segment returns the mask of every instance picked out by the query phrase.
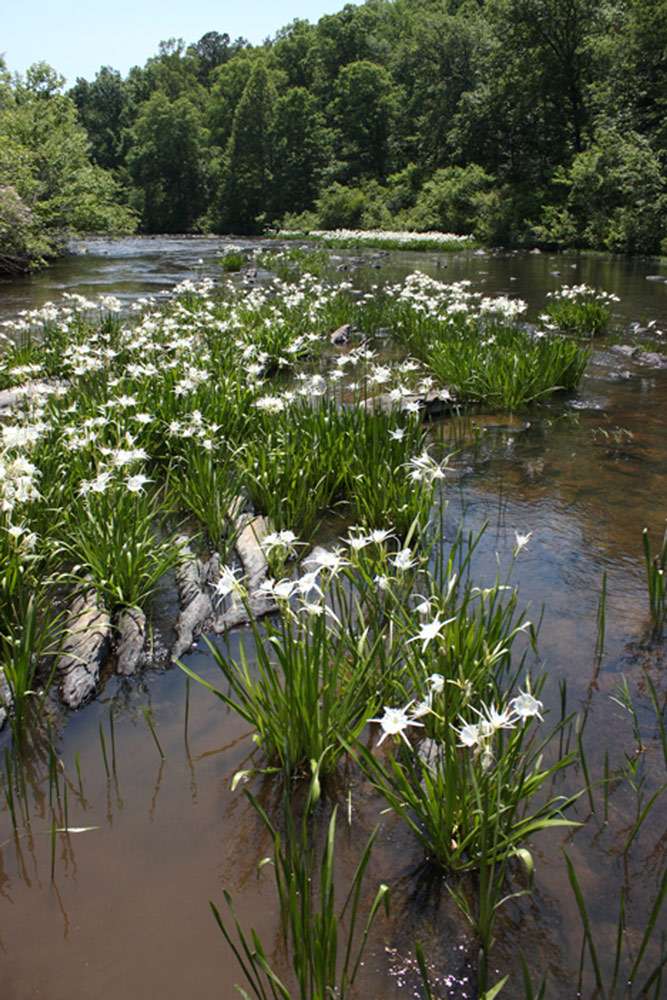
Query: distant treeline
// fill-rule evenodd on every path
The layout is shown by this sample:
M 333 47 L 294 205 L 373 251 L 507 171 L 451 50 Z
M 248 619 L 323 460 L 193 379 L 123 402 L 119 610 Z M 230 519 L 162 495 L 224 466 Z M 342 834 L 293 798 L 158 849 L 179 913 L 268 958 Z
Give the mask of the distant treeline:
M 435 229 L 470 233 L 484 243 L 517 245 L 534 242 L 628 252 L 667 252 L 667 0 L 368 0 L 313 23 L 295 21 L 259 47 L 212 31 L 191 46 L 174 39 L 161 44 L 158 54 L 126 75 L 104 66 L 92 81 L 79 79 L 66 97 L 74 104 L 90 142 L 90 157 L 145 232 L 199 231 L 257 233 L 275 221 L 303 227 L 371 227 Z M 0 158 L 0 187 L 7 168 Z

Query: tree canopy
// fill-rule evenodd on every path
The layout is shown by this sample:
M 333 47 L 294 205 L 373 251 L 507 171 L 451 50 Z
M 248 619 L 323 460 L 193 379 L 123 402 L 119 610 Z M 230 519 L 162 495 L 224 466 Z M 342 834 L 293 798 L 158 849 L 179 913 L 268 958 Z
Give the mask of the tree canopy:
M 651 253 L 667 250 L 667 0 L 367 0 L 311 23 L 297 19 L 257 47 L 214 28 L 193 44 L 169 38 L 143 67 L 135 67 L 124 77 L 105 65 L 92 81 L 78 80 L 67 96 L 53 71 L 36 67 L 24 81 L 3 79 L 0 94 L 6 144 L 0 176 L 8 214 L 16 213 L 16 196 L 27 211 L 62 224 L 69 198 L 53 177 L 64 165 L 48 142 L 55 129 L 65 128 L 70 173 L 96 190 L 95 203 L 101 207 L 107 197 L 136 211 L 142 231 L 259 232 L 269 223 L 344 225 L 352 217 L 364 225 L 467 229 L 482 240 L 520 245 L 540 240 L 547 244 Z M 30 145 L 30 116 L 38 118 L 47 142 Z

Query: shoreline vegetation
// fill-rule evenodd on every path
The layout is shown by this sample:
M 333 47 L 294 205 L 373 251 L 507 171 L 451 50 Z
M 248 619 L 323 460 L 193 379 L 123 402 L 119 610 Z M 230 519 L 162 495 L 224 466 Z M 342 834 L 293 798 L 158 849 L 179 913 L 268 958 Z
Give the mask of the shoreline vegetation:
M 360 230 L 467 233 L 478 246 L 563 248 L 651 255 L 667 253 L 667 105 L 667 73 L 662 46 L 667 0 L 625 0 L 612 4 L 580 0 L 368 0 L 311 23 L 297 19 L 259 46 L 212 30 L 191 45 L 178 38 L 162 42 L 156 54 L 124 75 L 105 65 L 92 80 L 66 81 L 42 62 L 18 77 L 0 63 L 0 267 L 23 270 L 58 253 L 65 233 L 103 232 L 261 234 L 268 227 L 302 231 Z

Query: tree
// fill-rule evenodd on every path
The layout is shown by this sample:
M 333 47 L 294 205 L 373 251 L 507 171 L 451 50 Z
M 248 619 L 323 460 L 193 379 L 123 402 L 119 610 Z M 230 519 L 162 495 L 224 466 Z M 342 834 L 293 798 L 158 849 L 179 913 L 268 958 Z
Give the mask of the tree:
M 264 220 L 271 217 L 273 206 L 273 174 L 275 159 L 276 92 L 265 62 L 258 62 L 253 69 L 234 114 L 233 123 L 226 153 L 221 188 L 221 202 L 219 207 L 217 224 L 229 231 L 247 233 L 260 232 Z
M 577 245 L 630 253 L 660 253 L 662 239 L 667 239 L 667 186 L 661 164 L 646 138 L 635 132 L 620 132 L 614 129 L 600 129 L 591 147 L 576 156 L 568 170 L 559 172 L 558 180 L 567 192 L 564 207 L 551 207 L 539 232 L 540 237 L 565 245 Z
M 292 87 L 279 99 L 276 106 L 274 176 L 274 198 L 273 209 L 278 216 L 286 212 L 300 212 L 311 208 L 319 191 L 324 169 L 330 157 L 331 139 L 315 97 L 302 87 Z
M 132 230 L 136 224 L 133 215 L 121 202 L 121 192 L 110 173 L 91 163 L 89 143 L 85 131 L 78 122 L 75 103 L 62 93 L 63 79 L 44 63 L 30 68 L 25 78 L 19 77 L 10 85 L 5 75 L 0 83 L 0 138 L 1 240 L 20 267 L 29 266 L 32 261 L 55 254 L 70 233 L 92 231 L 116 232 Z
M 77 107 L 80 121 L 85 128 L 91 144 L 91 155 L 94 162 L 107 169 L 117 169 L 123 164 L 127 150 L 124 144 L 123 130 L 128 124 L 128 96 L 124 82 L 120 73 L 109 67 L 102 67 L 91 83 L 80 77 L 69 93 Z
M 366 177 L 385 178 L 389 165 L 391 128 L 395 110 L 395 95 L 393 82 L 389 73 L 384 67 L 367 61 L 358 61 L 345 66 L 340 72 L 335 85 L 335 98 L 333 104 L 334 119 L 338 134 L 338 156 L 346 164 L 345 180 Z
M 130 135 L 130 149 L 127 160 L 129 173 L 135 185 L 133 204 L 141 213 L 143 227 L 150 232 L 188 232 L 206 209 L 208 198 L 209 168 L 207 149 L 209 135 L 202 122 L 201 114 L 188 97 L 183 96 L 171 101 L 165 93 L 157 91 L 142 107 Z
M 200 83 L 207 88 L 211 85 L 213 75 L 215 70 L 228 62 L 240 51 L 248 45 L 247 41 L 239 36 L 232 44 L 229 34 L 212 31 L 203 35 L 196 44 L 188 47 L 188 55 L 194 58 L 196 65 L 196 72 Z

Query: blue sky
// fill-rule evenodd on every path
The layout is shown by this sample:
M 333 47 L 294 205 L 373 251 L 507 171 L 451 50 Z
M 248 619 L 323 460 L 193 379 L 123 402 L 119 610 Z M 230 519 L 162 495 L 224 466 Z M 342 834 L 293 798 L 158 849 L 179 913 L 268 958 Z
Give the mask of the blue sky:
M 0 0 L 0 6 L 5 8 L 0 19 L 0 49 L 10 70 L 22 72 L 35 61 L 46 60 L 73 84 L 77 76 L 92 78 L 100 65 L 109 65 L 125 73 L 132 65 L 143 64 L 147 57 L 156 53 L 159 41 L 178 36 L 190 44 L 209 31 L 227 32 L 232 38 L 242 35 L 256 44 L 297 17 L 315 21 L 324 14 L 337 12 L 345 5 L 345 0 L 286 0 L 282 3 L 268 0 L 112 0 L 31 0 L 26 4 Z

